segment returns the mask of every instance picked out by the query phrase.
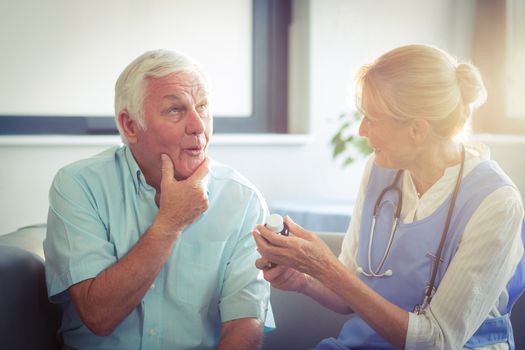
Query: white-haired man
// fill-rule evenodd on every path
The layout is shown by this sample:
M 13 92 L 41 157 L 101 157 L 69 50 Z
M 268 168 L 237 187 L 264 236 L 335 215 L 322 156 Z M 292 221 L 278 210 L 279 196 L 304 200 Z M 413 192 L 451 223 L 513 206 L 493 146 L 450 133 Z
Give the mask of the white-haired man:
M 60 333 L 66 348 L 93 349 L 255 349 L 260 347 L 263 323 L 268 312 L 269 286 L 259 275 L 254 263 L 258 255 L 250 231 L 255 224 L 264 222 L 267 210 L 264 200 L 255 187 L 232 169 L 208 159 L 207 151 L 212 131 L 212 116 L 209 103 L 209 86 L 205 74 L 192 60 L 180 54 L 164 50 L 148 51 L 136 59 L 122 72 L 115 86 L 115 109 L 117 125 L 124 143 L 93 157 L 68 165 L 58 172 L 51 187 L 47 234 L 44 244 L 48 290 L 51 302 L 62 304 L 63 318 Z

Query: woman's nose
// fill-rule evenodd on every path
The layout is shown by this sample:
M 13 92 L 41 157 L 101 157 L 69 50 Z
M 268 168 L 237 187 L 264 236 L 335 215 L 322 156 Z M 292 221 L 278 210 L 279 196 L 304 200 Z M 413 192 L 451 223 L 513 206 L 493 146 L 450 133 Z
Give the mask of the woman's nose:
M 360 123 L 359 130 L 359 136 L 363 137 L 367 137 L 368 136 L 367 123 L 367 122 L 364 117 L 363 117 Z

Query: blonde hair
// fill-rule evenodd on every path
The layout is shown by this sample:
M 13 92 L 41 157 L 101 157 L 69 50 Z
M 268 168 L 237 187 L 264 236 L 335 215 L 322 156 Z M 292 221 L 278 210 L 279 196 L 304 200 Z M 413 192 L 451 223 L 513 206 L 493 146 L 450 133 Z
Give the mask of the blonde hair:
M 418 118 L 427 120 L 436 134 L 442 137 L 449 138 L 456 136 L 464 127 L 471 116 L 474 108 L 480 106 L 486 100 L 486 91 L 478 69 L 469 63 L 460 63 L 445 51 L 431 46 L 423 45 L 407 45 L 392 50 L 384 54 L 371 63 L 360 68 L 356 77 L 356 105 L 365 116 L 367 112 L 363 107 L 363 100 L 366 99 L 368 108 L 377 112 L 387 114 L 400 121 L 408 121 Z
M 160 78 L 178 72 L 190 72 L 196 74 L 200 77 L 205 84 L 208 92 L 210 88 L 208 79 L 206 74 L 199 65 L 188 57 L 178 52 L 161 49 L 146 52 L 138 57 L 129 64 L 120 75 L 115 86 L 115 113 L 116 123 L 123 142 L 127 144 L 127 140 L 119 122 L 118 117 L 123 110 L 127 111 L 131 119 L 136 121 L 140 128 L 146 129 L 143 107 L 145 95 L 144 87 L 147 78 Z

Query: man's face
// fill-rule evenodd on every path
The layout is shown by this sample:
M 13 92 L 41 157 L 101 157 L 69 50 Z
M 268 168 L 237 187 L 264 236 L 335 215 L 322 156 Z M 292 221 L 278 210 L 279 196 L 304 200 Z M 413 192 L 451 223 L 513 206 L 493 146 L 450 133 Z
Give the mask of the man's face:
M 208 94 L 205 83 L 197 73 L 177 72 L 161 78 L 148 78 L 145 83 L 144 115 L 146 128 L 137 132 L 136 142 L 132 147 L 135 156 L 143 172 L 155 182 L 159 181 L 161 166 L 160 156 L 163 152 L 170 157 L 174 166 L 174 174 L 177 181 L 190 177 L 206 157 L 209 142 L 212 130 L 212 116 L 208 104 Z

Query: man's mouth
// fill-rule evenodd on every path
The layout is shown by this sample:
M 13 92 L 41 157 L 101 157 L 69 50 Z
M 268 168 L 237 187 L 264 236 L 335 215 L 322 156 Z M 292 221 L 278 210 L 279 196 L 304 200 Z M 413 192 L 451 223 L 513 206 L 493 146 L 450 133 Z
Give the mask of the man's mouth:
M 183 149 L 183 151 L 191 156 L 199 156 L 203 153 L 204 149 L 204 147 L 200 147 L 197 146 L 193 147 L 188 147 Z

